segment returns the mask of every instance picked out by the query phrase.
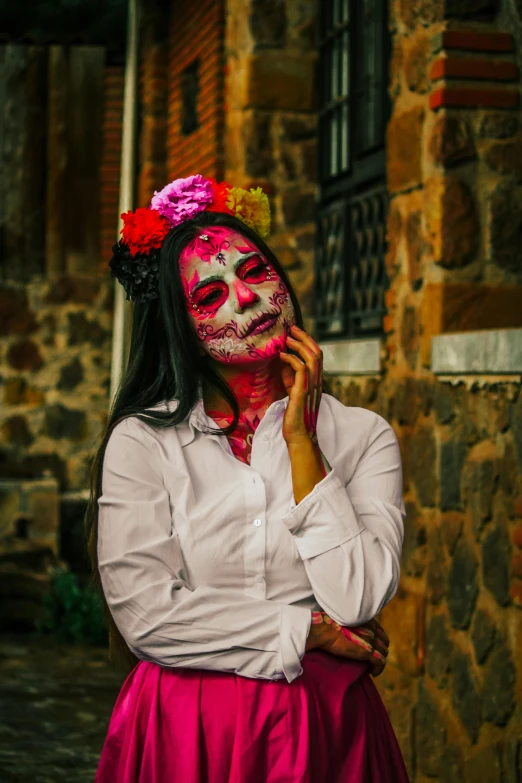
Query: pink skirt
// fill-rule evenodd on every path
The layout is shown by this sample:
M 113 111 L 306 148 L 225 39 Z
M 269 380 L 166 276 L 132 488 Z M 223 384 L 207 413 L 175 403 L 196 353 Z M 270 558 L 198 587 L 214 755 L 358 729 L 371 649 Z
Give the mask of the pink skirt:
M 408 777 L 401 753 L 384 705 L 368 671 L 368 663 L 338 658 L 319 650 L 306 652 L 302 660 L 303 672 L 295 681 L 251 679 L 228 673 L 162 667 L 150 662 L 140 661 L 127 677 L 116 700 L 94 783 L 408 783 Z

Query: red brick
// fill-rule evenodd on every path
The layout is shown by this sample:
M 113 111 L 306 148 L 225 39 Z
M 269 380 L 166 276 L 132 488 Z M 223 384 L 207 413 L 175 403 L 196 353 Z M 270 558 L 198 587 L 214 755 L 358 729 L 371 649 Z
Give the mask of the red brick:
M 435 61 L 432 66 L 430 72 L 430 78 L 432 81 L 444 78 L 465 78 L 489 80 L 516 80 L 517 76 L 517 68 L 514 62 L 498 61 L 493 61 L 485 59 L 468 59 L 449 57 L 442 57 Z
M 460 49 L 472 51 L 483 51 L 510 52 L 514 50 L 514 46 L 513 35 L 506 33 L 497 33 L 493 32 L 483 33 L 468 31 L 447 30 L 434 38 L 434 46 L 435 50 L 444 49 Z
M 444 107 L 476 107 L 513 108 L 517 106 L 518 100 L 518 92 L 514 89 L 506 90 L 482 89 L 444 88 L 440 88 L 433 91 L 430 95 L 430 108 L 435 110 Z

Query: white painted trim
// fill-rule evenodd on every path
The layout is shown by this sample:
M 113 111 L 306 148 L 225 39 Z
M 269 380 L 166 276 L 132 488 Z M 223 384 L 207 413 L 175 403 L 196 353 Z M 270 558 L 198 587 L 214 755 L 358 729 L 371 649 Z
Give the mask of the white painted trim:
M 489 375 L 514 374 L 522 373 L 522 329 L 502 329 L 500 330 L 487 330 L 439 335 L 432 337 L 431 368 L 434 373 L 443 375 L 460 374 L 485 374 Z
M 381 371 L 381 341 L 377 339 L 354 340 L 329 341 L 318 343 L 323 352 L 323 364 L 326 372 L 337 375 L 378 375 Z

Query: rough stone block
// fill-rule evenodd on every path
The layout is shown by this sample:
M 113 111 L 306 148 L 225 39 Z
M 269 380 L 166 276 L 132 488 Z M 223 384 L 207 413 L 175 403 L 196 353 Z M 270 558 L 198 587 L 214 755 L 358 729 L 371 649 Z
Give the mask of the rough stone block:
M 515 709 L 515 688 L 516 670 L 510 653 L 503 641 L 498 640 L 486 668 L 483 686 L 483 697 L 484 719 L 498 726 L 505 726 Z
M 310 112 L 314 110 L 314 94 L 315 54 L 295 54 L 277 51 L 267 56 L 266 52 L 251 55 L 246 64 L 246 73 L 242 103 L 243 108 L 274 109 L 302 112 Z
M 478 593 L 477 574 L 478 564 L 473 551 L 465 539 L 461 538 L 458 542 L 452 559 L 448 579 L 448 588 L 447 603 L 453 627 L 460 629 L 467 629 L 470 623 Z
M 281 208 L 285 223 L 288 227 L 309 223 L 314 221 L 316 213 L 316 208 L 315 197 L 313 193 L 302 192 L 302 190 L 286 191 L 281 194 Z
M 421 146 L 422 134 L 425 112 L 423 107 L 417 107 L 400 114 L 394 114 L 389 122 L 387 130 L 387 161 L 388 189 L 393 193 L 419 185 L 422 179 Z
M 446 741 L 447 733 L 436 701 L 422 678 L 418 687 L 418 698 L 416 710 L 416 753 L 420 769 L 423 774 L 430 777 L 438 777 L 442 771 L 442 756 Z
M 0 336 L 23 335 L 34 333 L 38 329 L 38 325 L 35 315 L 30 308 L 27 297 L 27 291 L 24 289 L 17 288 L 4 285 L 0 285 Z
M 54 304 L 74 303 L 81 304 L 93 304 L 100 290 L 101 281 L 87 277 L 69 276 L 64 276 L 56 280 L 53 280 L 44 299 L 45 303 Z
M 406 249 L 408 265 L 408 276 L 413 290 L 418 290 L 422 284 L 423 276 L 423 261 L 427 248 L 422 223 L 422 214 L 419 210 L 409 213 L 406 219 L 405 228 Z
M 520 139 L 512 141 L 494 143 L 484 152 L 483 157 L 484 161 L 488 167 L 498 174 L 507 175 L 512 175 L 518 180 L 522 180 L 522 166 L 521 143 Z
M 476 151 L 470 122 L 462 118 L 444 114 L 436 118 L 431 130 L 428 146 L 429 153 L 436 164 L 447 168 L 458 165 L 476 157 Z
M 486 113 L 481 117 L 478 129 L 478 135 L 482 138 L 504 139 L 513 137 L 517 131 L 519 125 L 517 113 L 495 112 L 490 113 Z
M 522 740 L 513 736 L 506 741 L 505 752 L 505 783 L 519 783 L 522 779 Z
M 310 140 L 316 137 L 317 133 L 317 124 L 314 117 L 294 115 L 287 116 L 283 115 L 280 120 L 281 133 L 284 139 L 290 142 L 297 142 Z
M 453 644 L 448 635 L 445 619 L 443 615 L 434 615 L 428 627 L 426 635 L 426 666 L 428 675 L 437 683 L 438 687 L 445 687 L 447 682 L 447 674 L 450 668 L 450 659 L 453 649 Z
M 482 567 L 484 584 L 490 591 L 500 606 L 506 606 L 510 601 L 509 586 L 509 576 L 511 553 L 511 548 L 509 538 L 503 527 L 497 525 L 485 536 L 482 548 Z
M 480 228 L 475 200 L 468 185 L 453 175 L 442 177 L 432 177 L 425 184 L 424 194 L 428 233 L 432 244 L 435 262 L 444 268 L 449 269 L 464 267 L 475 260 L 479 245 Z
M 7 363 L 14 369 L 21 371 L 35 371 L 42 367 L 44 363 L 39 347 L 36 343 L 28 339 L 23 339 L 10 344 L 6 355 Z
M 496 635 L 496 628 L 494 623 L 488 613 L 482 610 L 477 610 L 475 614 L 471 631 L 471 638 L 475 653 L 475 658 L 478 664 L 484 664 L 492 648 Z
M 0 481 L 0 537 L 5 541 L 23 541 L 30 549 L 33 545 L 46 547 L 53 552 L 57 552 L 58 543 L 57 538 L 59 515 L 58 486 L 57 481 L 53 478 L 46 478 L 31 480 L 13 478 Z M 10 551 L 10 546 L 4 551 Z
M 79 357 L 74 357 L 70 362 L 61 368 L 60 375 L 57 385 L 57 389 L 68 391 L 75 389 L 84 379 L 84 369 Z
M 428 65 L 431 58 L 431 41 L 427 36 L 417 35 L 413 39 L 413 44 L 405 57 L 404 68 L 404 77 L 409 90 L 422 94 L 427 92 L 430 86 Z
M 438 527 L 430 526 L 428 529 L 428 564 L 426 582 L 426 595 L 431 604 L 439 604 L 446 593 L 447 573 L 447 568 L 446 559 L 442 544 L 441 532 Z
M 56 404 L 47 407 L 45 413 L 44 430 L 44 434 L 55 440 L 66 438 L 77 440 L 84 438 L 86 434 L 86 412 L 83 410 L 77 410 L 69 409 L 60 404 Z
M 518 208 L 522 195 L 522 188 L 513 186 L 509 184 L 503 184 L 494 191 L 489 200 L 489 227 L 490 251 L 491 261 L 506 272 L 519 272 L 522 265 L 522 211 Z
M 494 464 L 492 460 L 486 460 L 482 462 L 472 462 L 467 466 L 466 477 L 466 497 L 471 519 L 471 524 L 473 533 L 478 540 L 482 530 L 486 521 L 491 518 L 493 493 L 495 484 L 496 473 Z
M 512 433 L 516 459 L 520 473 L 522 474 L 522 395 L 519 395 L 517 401 L 512 403 L 509 408 L 509 421 Z
M 249 27 L 256 47 L 281 47 L 285 45 L 287 26 L 287 21 L 285 4 L 284 0 L 252 0 L 250 6 Z
M 502 780 L 502 768 L 501 755 L 499 749 L 496 745 L 492 744 L 480 748 L 475 751 L 466 759 L 464 767 L 464 783 L 497 783 Z
M 85 343 L 90 343 L 99 348 L 110 336 L 108 332 L 96 321 L 88 318 L 84 312 L 68 313 L 68 345 L 73 346 Z
M 432 429 L 420 428 L 413 433 L 410 443 L 410 473 L 420 505 L 428 507 L 435 505 L 437 488 L 436 463 L 436 446 Z
M 272 113 L 254 111 L 245 113 L 241 130 L 245 154 L 245 172 L 248 176 L 257 177 L 269 177 L 274 167 L 274 157 L 272 139 Z
M 34 441 L 34 437 L 31 431 L 29 423 L 25 415 L 15 415 L 7 418 L 3 421 L 1 426 L 3 435 L 4 442 L 12 445 L 16 447 L 27 447 Z
M 418 645 L 424 642 L 419 639 L 419 632 L 422 627 L 423 617 L 425 610 L 424 596 L 400 586 L 394 598 L 383 610 L 379 619 L 384 628 L 388 629 L 391 639 L 388 661 L 392 666 L 397 666 L 401 672 L 414 676 L 419 675 Z
M 440 507 L 443 512 L 451 509 L 460 510 L 462 502 L 461 497 L 461 481 L 462 471 L 467 451 L 467 447 L 461 438 L 461 432 L 455 432 L 451 439 L 441 444 L 439 460 L 440 492 Z
M 482 721 L 481 712 L 481 703 L 475 678 L 473 674 L 471 661 L 469 656 L 459 650 L 455 649 L 451 658 L 452 682 L 452 704 L 454 709 L 459 716 L 471 742 L 476 743 Z
M 455 511 L 448 511 L 441 516 L 441 527 L 443 540 L 449 554 L 453 555 L 457 543 L 461 535 L 464 523 L 464 516 L 462 513 Z
M 425 567 L 426 547 L 427 538 L 426 533 L 426 528 L 422 514 L 414 503 L 409 500 L 406 504 L 406 513 L 404 539 L 402 553 L 402 567 L 405 573 L 410 576 L 418 577 L 422 576 Z

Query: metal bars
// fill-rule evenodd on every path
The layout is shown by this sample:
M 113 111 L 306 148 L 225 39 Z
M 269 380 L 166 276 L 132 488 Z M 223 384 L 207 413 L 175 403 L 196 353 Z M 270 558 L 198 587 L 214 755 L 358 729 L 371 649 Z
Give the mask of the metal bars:
M 384 264 L 386 215 L 387 211 L 385 153 L 385 132 L 390 106 L 387 92 L 390 45 L 388 27 L 388 4 L 386 0 L 324 0 L 321 6 L 320 40 L 321 86 L 319 124 L 319 201 L 316 254 L 316 327 L 319 338 L 376 336 L 382 332 L 382 320 L 385 313 L 384 294 L 388 283 Z

